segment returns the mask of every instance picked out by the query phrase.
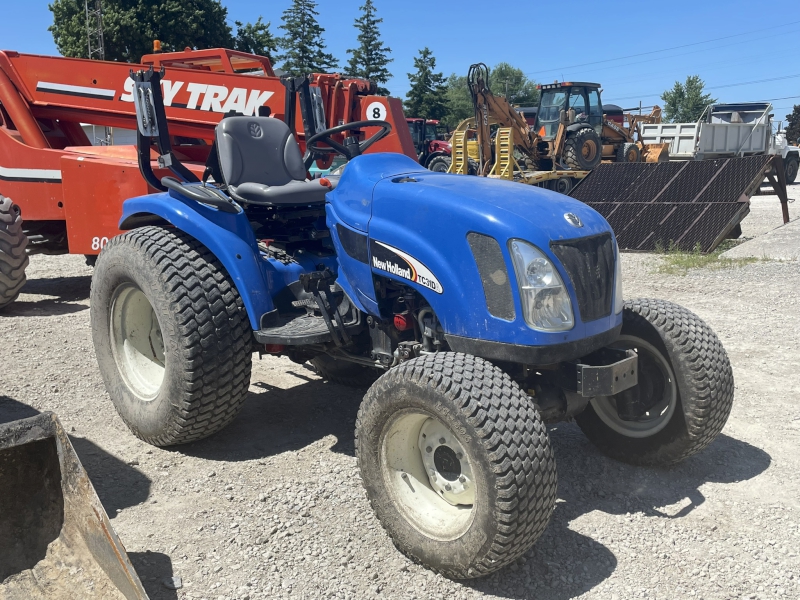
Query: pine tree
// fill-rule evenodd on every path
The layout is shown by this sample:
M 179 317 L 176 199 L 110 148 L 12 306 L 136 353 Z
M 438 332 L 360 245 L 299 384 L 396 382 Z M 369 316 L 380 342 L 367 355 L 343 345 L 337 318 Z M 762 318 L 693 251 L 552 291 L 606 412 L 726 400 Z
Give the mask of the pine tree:
M 281 68 L 289 74 L 298 76 L 313 73 L 326 73 L 338 68 L 338 62 L 331 54 L 324 51 L 326 47 L 321 35 L 325 30 L 319 24 L 316 18 L 319 14 L 316 10 L 317 3 L 312 0 L 293 0 L 291 7 L 284 11 L 282 18 L 283 23 L 279 28 L 286 31 L 286 35 L 278 40 L 280 46 L 285 52 L 276 59 L 283 62 Z
M 660 97 L 665 104 L 664 113 L 667 122 L 693 122 L 698 120 L 708 105 L 718 101 L 712 98 L 710 94 L 704 93 L 704 82 L 698 75 L 688 76 L 684 84 L 676 81 L 672 89 L 664 92 Z
M 447 112 L 447 99 L 444 74 L 434 72 L 436 63 L 430 49 L 426 47 L 419 52 L 419 56 L 414 59 L 415 73 L 407 73 L 411 87 L 407 93 L 403 108 L 407 116 L 431 119 L 441 119 Z
M 277 50 L 277 40 L 270 30 L 270 22 L 264 23 L 260 15 L 258 19 L 254 24 L 249 23 L 245 24 L 239 21 L 235 21 L 237 32 L 234 38 L 234 48 L 237 50 L 268 57 L 272 60 Z
M 378 25 L 383 22 L 383 18 L 376 18 L 376 8 L 371 0 L 366 0 L 364 5 L 360 7 L 362 15 L 355 20 L 354 26 L 359 32 L 357 39 L 360 44 L 358 48 L 348 50 L 351 55 L 347 68 L 347 73 L 351 76 L 368 80 L 378 84 L 378 93 L 388 95 L 389 91 L 379 84 L 385 84 L 391 77 L 391 73 L 387 70 L 387 65 L 394 60 L 387 56 L 392 50 L 385 46 L 380 38 Z
M 796 143 L 800 140 L 800 105 L 794 105 L 792 113 L 788 115 L 786 115 L 787 123 L 785 130 L 786 137 L 788 141 Z

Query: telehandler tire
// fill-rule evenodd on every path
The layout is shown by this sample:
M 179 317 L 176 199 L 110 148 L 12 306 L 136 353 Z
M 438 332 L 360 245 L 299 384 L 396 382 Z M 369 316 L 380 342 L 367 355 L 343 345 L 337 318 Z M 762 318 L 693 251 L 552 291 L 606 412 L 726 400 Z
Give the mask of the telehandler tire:
M 359 388 L 368 388 L 374 383 L 381 373 L 377 369 L 373 369 L 351 362 L 343 360 L 339 360 L 328 355 L 324 354 L 311 359 L 311 363 L 322 378 L 331 382 L 350 387 Z
M 360 408 L 356 424 L 356 455 L 367 495 L 375 513 L 397 548 L 413 560 L 452 579 L 477 578 L 490 573 L 514 561 L 532 546 L 548 525 L 555 505 L 557 486 L 556 469 L 547 431 L 534 404 L 507 375 L 487 361 L 467 354 L 446 352 L 418 357 L 388 371 L 369 389 Z
M 155 446 L 167 446 L 200 440 L 224 428 L 238 414 L 248 394 L 252 356 L 252 333 L 243 302 L 230 277 L 214 255 L 197 240 L 178 230 L 150 226 L 133 230 L 112 239 L 99 255 L 92 281 L 91 298 L 92 334 L 98 362 L 106 388 L 121 418 L 137 437 Z
M 29 263 L 29 259 L 26 253 L 26 248 L 28 240 L 22 229 L 22 220 L 20 208 L 9 199 L 0 194 L 0 309 L 12 303 L 18 296 L 26 281 L 25 270 Z
M 625 302 L 621 337 L 612 346 L 636 350 L 639 359 L 638 385 L 615 396 L 594 398 L 576 421 L 587 436 L 601 451 L 615 459 L 635 465 L 665 466 L 677 463 L 705 448 L 714 440 L 723 428 L 731 411 L 734 394 L 734 381 L 731 366 L 724 348 L 715 334 L 697 315 L 678 305 L 663 300 L 639 299 Z M 650 408 L 644 415 L 634 420 L 624 420 L 618 414 L 617 401 L 623 394 L 629 394 Z
M 570 169 L 575 170 L 590 170 L 594 168 L 601 162 L 602 156 L 602 143 L 596 131 L 588 126 L 573 133 L 569 134 L 564 143 L 563 160 Z

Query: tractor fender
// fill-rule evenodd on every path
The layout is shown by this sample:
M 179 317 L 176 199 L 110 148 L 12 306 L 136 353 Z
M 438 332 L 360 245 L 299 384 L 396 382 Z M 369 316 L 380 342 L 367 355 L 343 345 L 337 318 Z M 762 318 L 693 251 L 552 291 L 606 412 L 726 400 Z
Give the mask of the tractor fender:
M 566 127 L 566 131 L 572 133 L 586 128 L 595 129 L 590 124 L 586 123 L 575 123 Z
M 123 204 L 119 230 L 129 230 L 146 225 L 165 222 L 190 235 L 204 245 L 220 260 L 238 291 L 246 308 L 251 325 L 254 330 L 259 330 L 261 316 L 274 309 L 264 272 L 261 267 L 257 240 L 243 211 L 236 214 L 226 213 L 209 206 L 188 199 L 171 190 L 167 193 L 154 194 L 127 199 Z

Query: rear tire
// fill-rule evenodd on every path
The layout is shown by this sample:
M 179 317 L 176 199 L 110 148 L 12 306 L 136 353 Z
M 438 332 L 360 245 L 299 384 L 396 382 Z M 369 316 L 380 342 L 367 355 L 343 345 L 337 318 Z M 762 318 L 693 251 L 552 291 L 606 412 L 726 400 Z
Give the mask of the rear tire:
M 586 127 L 568 136 L 564 143 L 563 159 L 569 169 L 576 170 L 590 170 L 596 167 L 600 162 L 602 158 L 602 144 L 600 138 L 593 128 Z
M 635 163 L 641 161 L 641 152 L 639 146 L 634 143 L 625 143 L 620 146 L 617 155 L 616 162 L 627 163 Z
M 533 545 L 550 521 L 556 498 L 556 468 L 547 432 L 534 404 L 506 374 L 485 360 L 465 354 L 448 352 L 418 357 L 386 372 L 368 391 L 361 406 L 356 424 L 356 455 L 367 495 L 376 515 L 398 549 L 412 559 L 450 578 L 461 579 L 486 575 L 514 561 Z
M 798 173 L 798 169 L 800 166 L 800 160 L 795 157 L 787 157 L 785 160 L 785 177 L 787 185 L 793 184 L 797 177 Z
M 322 378 L 331 382 L 350 387 L 359 388 L 368 388 L 376 381 L 380 374 L 378 370 L 367 367 L 351 362 L 337 359 L 324 353 L 310 360 L 311 363 Z
M 444 156 L 437 156 L 432 159 L 428 164 L 427 168 L 431 171 L 436 172 L 446 172 L 449 170 L 451 163 L 451 158 Z
M 26 248 L 28 240 L 22 229 L 22 220 L 20 208 L 9 199 L 0 195 L 0 309 L 12 303 L 18 296 L 26 281 L 25 270 L 29 263 L 29 259 L 26 253 Z
M 616 415 L 614 398 L 595 398 L 575 420 L 587 436 L 601 451 L 615 459 L 637 465 L 665 466 L 679 462 L 703 449 L 713 441 L 723 428 L 731 411 L 734 394 L 733 374 L 726 352 L 714 332 L 697 316 L 681 306 L 662 300 L 640 299 L 625 303 L 620 341 L 629 346 L 636 347 L 640 358 L 638 385 L 634 388 L 646 402 L 657 391 L 662 396 L 654 398 L 653 413 L 634 421 L 624 421 Z
M 152 227 L 143 227 L 113 238 L 100 254 L 92 280 L 91 299 L 92 334 L 100 371 L 112 402 L 125 423 L 137 437 L 152 445 L 166 446 L 199 440 L 224 428 L 238 414 L 248 393 L 251 370 L 252 348 L 250 325 L 243 303 L 229 276 L 213 254 L 199 242 L 181 231 Z

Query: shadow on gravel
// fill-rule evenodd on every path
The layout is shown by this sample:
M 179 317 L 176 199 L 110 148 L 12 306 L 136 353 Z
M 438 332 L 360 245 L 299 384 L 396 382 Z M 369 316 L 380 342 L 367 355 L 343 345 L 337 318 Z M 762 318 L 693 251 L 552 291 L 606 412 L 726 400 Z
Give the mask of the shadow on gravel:
M 163 579 L 173 576 L 173 570 L 171 558 L 167 555 L 162 553 L 146 551 L 147 552 L 128 552 L 129 557 L 142 582 L 150 600 L 178 600 L 178 592 L 167 588 L 162 583 Z
M 7 317 L 32 316 L 55 316 L 69 314 L 89 309 L 86 305 L 76 303 L 89 298 L 90 290 L 91 276 L 75 276 L 71 277 L 45 278 L 28 280 L 20 293 L 48 297 L 31 301 L 19 299 L 4 309 L 0 316 Z
M 104 450 L 87 439 L 70 436 L 70 440 L 83 466 L 86 471 L 109 518 L 114 519 L 118 511 L 144 502 L 149 495 L 151 480 L 139 471 Z M 25 404 L 0 394 L 0 424 L 37 415 L 39 411 Z
M 306 382 L 289 389 L 281 389 L 264 382 L 253 382 L 253 386 L 261 389 L 257 392 L 251 392 L 241 412 L 231 424 L 215 435 L 199 442 L 176 447 L 175 451 L 205 459 L 223 461 L 242 461 L 263 458 L 304 448 L 332 434 L 337 440 L 331 451 L 354 455 L 354 429 L 358 408 L 365 392 L 311 378 L 301 372 L 303 368 L 298 365 L 297 370 L 287 371 Z

